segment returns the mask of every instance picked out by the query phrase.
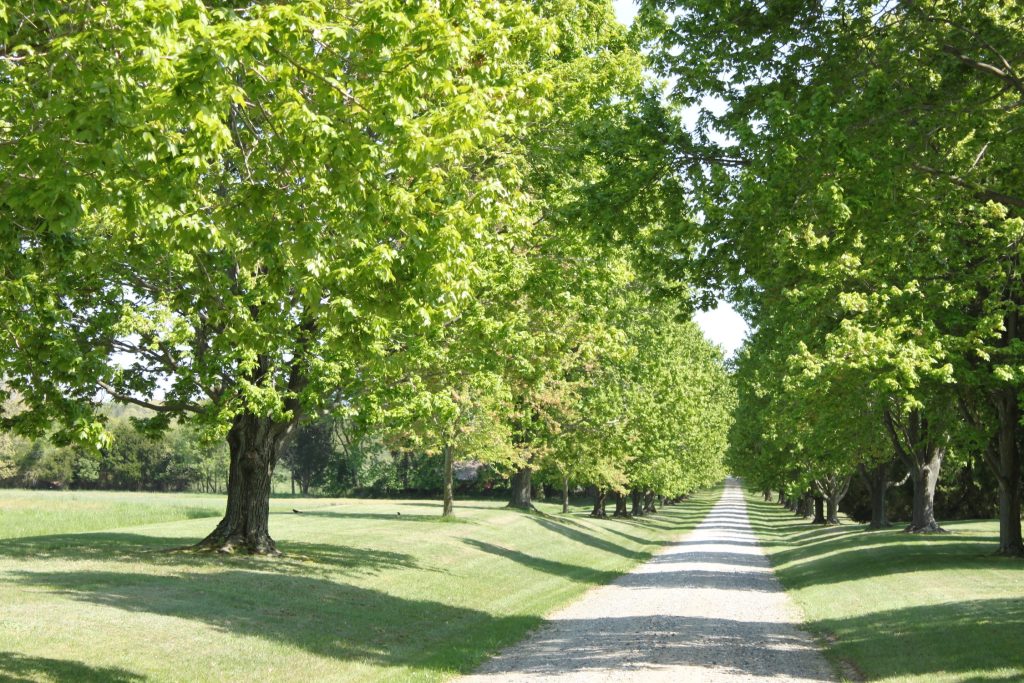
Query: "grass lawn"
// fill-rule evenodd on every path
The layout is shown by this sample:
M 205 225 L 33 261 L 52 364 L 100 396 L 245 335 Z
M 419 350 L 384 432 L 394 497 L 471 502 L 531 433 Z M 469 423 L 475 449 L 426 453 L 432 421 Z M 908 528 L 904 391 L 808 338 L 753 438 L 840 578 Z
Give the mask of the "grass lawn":
M 993 556 L 998 543 L 997 521 L 943 522 L 950 534 L 927 536 L 903 534 L 899 529 L 875 531 L 851 522 L 828 529 L 813 526 L 777 505 L 748 495 L 750 518 L 779 578 L 806 615 L 807 629 L 826 643 L 829 657 L 853 677 L 871 681 L 915 681 L 934 683 L 949 681 L 1024 681 L 1024 561 Z
M 165 549 L 195 542 L 214 527 L 224 500 L 216 496 L 0 491 L 0 571 L 0 680 L 105 681 L 180 680 L 418 681 L 443 679 L 472 669 L 489 654 L 522 638 L 545 614 L 634 566 L 704 517 L 721 492 L 716 490 L 639 520 L 590 520 L 582 507 L 562 516 L 554 505 L 540 505 L 544 515 L 508 511 L 498 502 L 458 502 L 455 521 L 441 521 L 439 502 L 281 499 L 272 511 L 271 532 L 288 556 L 277 559 L 167 553 Z

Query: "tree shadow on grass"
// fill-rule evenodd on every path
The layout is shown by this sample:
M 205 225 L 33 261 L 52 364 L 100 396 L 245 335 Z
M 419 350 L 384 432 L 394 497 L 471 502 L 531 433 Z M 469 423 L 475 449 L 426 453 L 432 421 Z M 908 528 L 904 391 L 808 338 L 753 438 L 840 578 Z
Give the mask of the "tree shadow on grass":
M 963 534 L 919 535 L 906 534 L 897 529 L 868 532 L 863 525 L 854 525 L 806 530 L 803 526 L 766 512 L 755 525 L 764 545 L 772 551 L 770 557 L 780 579 L 788 588 L 837 583 L 903 573 L 939 571 L 954 569 L 1010 568 L 1020 571 L 1024 582 L 1024 564 L 1017 559 L 992 556 L 991 550 L 997 545 L 997 537 L 979 533 Z
M 827 636 L 832 643 L 830 648 L 836 657 L 857 662 L 869 681 L 879 678 L 902 678 L 942 672 L 957 672 L 971 677 L 960 680 L 1024 680 L 1024 657 L 1021 653 L 1021 644 L 1024 640 L 1024 602 L 1018 599 L 992 599 L 954 602 L 875 612 L 854 618 L 810 622 L 805 626 L 809 631 Z
M 0 683 L 19 683 L 40 680 L 41 676 L 60 683 L 129 683 L 145 681 L 144 678 L 123 669 L 115 668 L 91 667 L 80 662 L 39 657 L 32 657 L 10 652 L 0 652 Z
M 651 556 L 651 552 L 630 550 L 610 541 L 601 538 L 594 534 L 583 530 L 583 525 L 566 523 L 566 521 L 537 516 L 529 516 L 530 520 L 543 527 L 576 542 L 633 560 L 645 560 Z
M 508 559 L 528 567 L 550 574 L 565 577 L 579 583 L 585 583 L 599 585 L 608 583 L 621 576 L 619 572 L 597 570 L 589 567 L 570 564 L 541 558 L 473 539 L 465 539 L 464 543 L 479 550 Z
M 186 548 L 196 539 L 188 538 L 151 536 L 136 534 L 95 532 L 18 538 L 0 542 L 0 558 L 16 560 L 97 560 L 135 563 L 140 562 L 156 566 L 172 566 L 184 568 L 233 567 L 280 573 L 313 573 L 374 574 L 384 570 L 398 568 L 424 570 L 410 554 L 339 545 L 287 542 L 282 544 L 287 554 L 278 558 L 221 555 L 168 550 L 175 548 Z
M 540 617 L 522 616 L 497 617 L 482 611 L 426 600 L 406 599 L 379 591 L 315 577 L 273 572 L 229 569 L 207 573 L 183 570 L 179 572 L 158 575 L 125 571 L 12 572 L 7 575 L 25 587 L 47 589 L 78 601 L 131 612 L 161 615 L 200 622 L 230 634 L 262 638 L 299 648 L 315 655 L 343 661 L 369 661 L 388 666 L 405 666 L 438 672 L 470 669 L 492 650 L 513 642 L 541 623 Z

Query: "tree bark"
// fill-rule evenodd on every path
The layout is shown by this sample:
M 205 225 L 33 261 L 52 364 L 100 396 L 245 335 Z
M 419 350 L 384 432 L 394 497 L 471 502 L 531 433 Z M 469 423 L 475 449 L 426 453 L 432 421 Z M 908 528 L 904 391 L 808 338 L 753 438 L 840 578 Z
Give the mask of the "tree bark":
M 943 531 L 934 517 L 934 495 L 937 484 L 939 471 L 944 453 L 936 448 L 932 453 L 931 457 L 920 464 L 916 462 L 912 464 L 910 473 L 913 486 L 912 522 L 903 530 L 912 533 L 927 533 Z
M 998 481 L 999 489 L 1000 539 L 999 554 L 1018 556 L 1024 555 L 1024 543 L 1022 539 L 1021 516 L 1021 462 L 1018 445 L 1018 434 L 1021 416 L 1016 392 L 1009 388 L 1004 388 L 994 396 L 1000 425 L 996 442 L 997 454 L 989 459 Z
M 644 497 L 644 510 L 645 514 L 650 513 L 652 514 L 657 512 L 654 502 L 655 497 L 653 492 L 647 492 Z
M 890 483 L 890 470 L 893 463 L 887 462 L 876 465 L 869 469 L 862 464 L 858 466 L 860 475 L 868 489 L 871 501 L 871 520 L 868 528 L 875 529 L 889 528 L 891 524 L 887 516 L 887 494 Z
M 838 510 L 838 505 L 848 491 L 851 476 L 841 477 L 833 473 L 819 478 L 815 480 L 815 487 L 824 499 L 826 510 L 825 525 L 839 525 Z
M 939 525 L 934 516 L 934 495 L 941 467 L 945 454 L 945 448 L 938 443 L 930 432 L 929 422 L 924 414 L 915 408 L 907 415 L 905 429 L 899 430 L 891 411 L 886 410 L 884 414 L 886 426 L 898 455 L 907 465 L 913 485 L 912 521 L 903 531 L 911 533 L 931 533 L 944 531 Z M 899 437 L 901 430 L 905 436 L 905 441 Z
M 642 501 L 642 494 L 638 491 L 631 491 L 632 509 L 631 514 L 634 516 L 644 516 L 644 511 Z
M 814 498 L 814 517 L 811 524 L 826 524 L 824 505 L 824 498 L 817 494 Z
M 629 517 L 630 515 L 627 509 L 627 499 L 626 494 L 617 492 L 616 495 L 616 507 L 613 517 Z
M 599 487 L 595 487 L 595 495 L 594 506 L 590 516 L 600 518 L 606 517 L 605 505 L 607 492 Z
M 518 509 L 527 510 L 533 509 L 532 498 L 532 471 L 529 466 L 525 466 L 514 473 L 511 479 L 511 491 L 510 500 L 507 507 Z
M 811 492 L 807 492 L 802 496 L 799 507 L 799 515 L 803 518 L 813 517 L 814 511 L 814 497 Z
M 562 513 L 566 515 L 569 511 L 569 479 L 566 475 L 563 479 L 562 504 Z
M 444 459 L 443 464 L 443 506 L 442 517 L 448 517 L 453 515 L 454 483 L 453 481 L 454 457 L 452 446 L 446 445 L 443 450 Z
M 834 495 L 826 497 L 826 525 L 839 525 L 840 523 L 838 516 L 838 497 Z
M 763 499 L 766 503 L 771 501 L 771 491 L 767 489 L 766 489 L 762 491 Z
M 282 422 L 250 414 L 243 414 L 236 417 L 227 436 L 230 455 L 230 464 L 227 488 L 228 499 L 225 515 L 214 530 L 195 547 L 228 553 L 239 551 L 255 554 L 280 555 L 279 551 L 269 533 L 269 504 L 273 471 L 279 457 L 284 440 L 296 421 Z

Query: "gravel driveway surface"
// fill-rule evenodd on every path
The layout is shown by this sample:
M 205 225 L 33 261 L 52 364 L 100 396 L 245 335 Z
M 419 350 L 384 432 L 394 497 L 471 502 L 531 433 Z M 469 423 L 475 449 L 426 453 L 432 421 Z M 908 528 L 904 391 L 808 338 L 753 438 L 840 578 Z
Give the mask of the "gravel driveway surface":
M 614 583 L 590 591 L 578 602 L 549 616 L 548 623 L 531 636 L 485 663 L 475 674 L 460 679 L 463 683 L 509 681 L 742 681 L 765 680 L 792 681 L 833 681 L 831 669 L 808 635 L 799 629 L 800 615 L 776 580 L 750 526 L 741 487 L 736 480 L 728 480 L 721 499 L 697 529 Z

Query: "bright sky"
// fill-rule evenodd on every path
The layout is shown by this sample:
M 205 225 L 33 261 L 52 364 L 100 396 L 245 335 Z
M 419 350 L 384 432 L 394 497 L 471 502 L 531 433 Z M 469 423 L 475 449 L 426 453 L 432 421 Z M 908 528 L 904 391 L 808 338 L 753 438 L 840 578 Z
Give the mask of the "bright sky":
M 732 356 L 741 345 L 749 329 L 747 324 L 728 302 L 720 301 L 718 306 L 710 311 L 698 312 L 695 316 L 695 320 L 702 329 L 709 340 L 723 347 L 728 357 Z M 627 25 L 631 24 L 637 12 L 637 5 L 631 0 L 614 0 L 614 5 L 617 17 L 620 22 Z
M 627 26 L 631 23 L 637 12 L 637 5 L 631 0 L 614 0 L 613 4 L 614 4 L 616 14 L 619 21 Z

